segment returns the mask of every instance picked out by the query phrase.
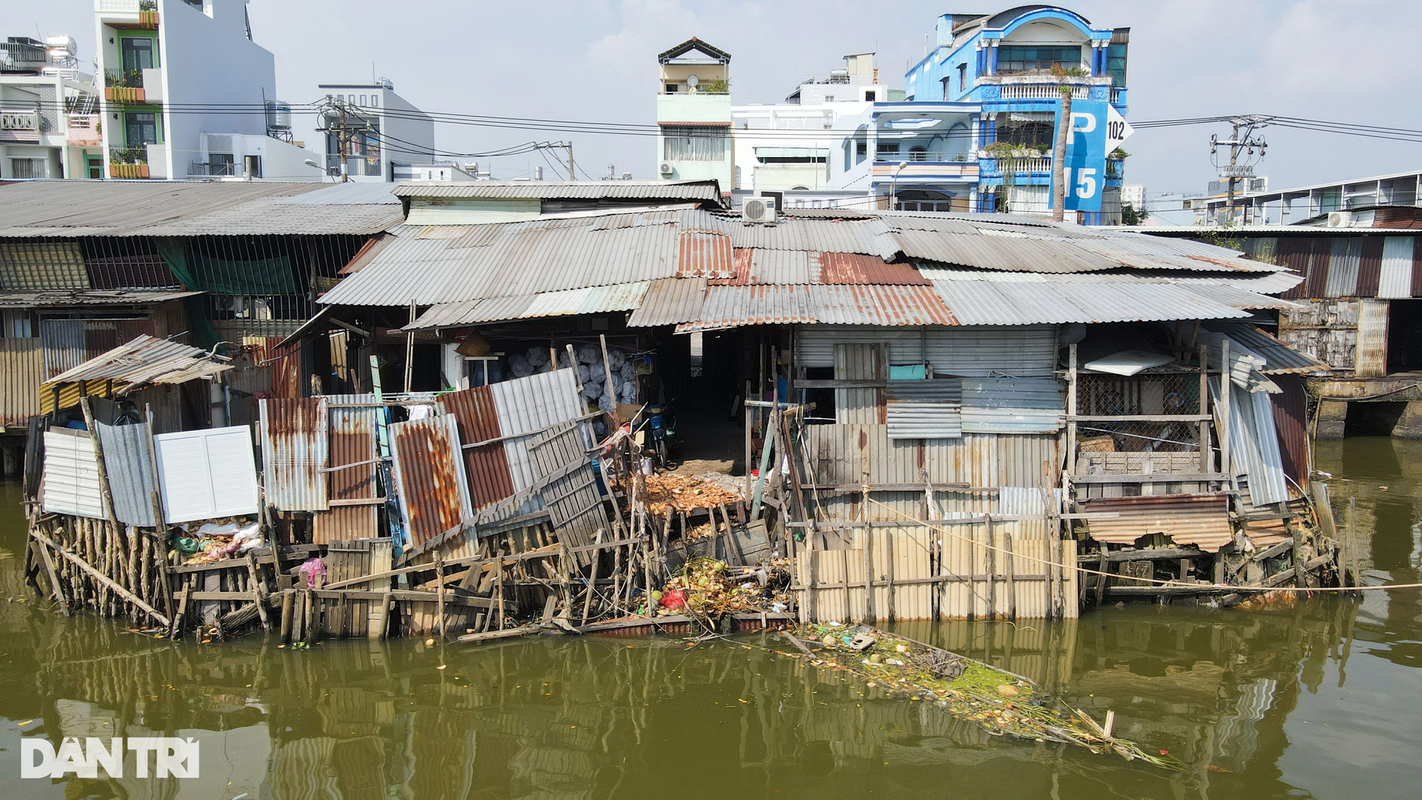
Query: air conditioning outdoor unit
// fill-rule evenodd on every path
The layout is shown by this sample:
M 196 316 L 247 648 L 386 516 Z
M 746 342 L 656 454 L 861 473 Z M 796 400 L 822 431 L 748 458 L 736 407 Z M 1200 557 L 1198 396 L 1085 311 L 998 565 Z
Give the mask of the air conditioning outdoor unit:
M 662 162 L 659 167 L 659 171 L 661 175 L 671 175 L 675 172 L 673 166 L 668 162 Z
M 773 225 L 776 221 L 776 200 L 772 197 L 757 196 L 746 199 L 742 206 L 742 221 L 746 224 L 766 224 Z
M 1351 226 L 1352 222 L 1352 213 L 1349 211 L 1333 211 L 1328 214 L 1327 227 L 1334 228 L 1346 228 Z

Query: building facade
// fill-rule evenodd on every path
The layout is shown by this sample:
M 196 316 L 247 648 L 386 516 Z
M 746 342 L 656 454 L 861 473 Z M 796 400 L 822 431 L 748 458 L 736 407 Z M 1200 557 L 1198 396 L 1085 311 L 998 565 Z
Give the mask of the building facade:
M 0 179 L 100 178 L 103 170 L 98 94 L 93 75 L 78 70 L 73 38 L 60 36 L 41 41 L 25 37 L 10 37 L 0 45 Z
M 1028 5 L 994 14 L 943 14 L 937 21 L 935 47 L 905 74 L 906 97 L 916 103 L 971 103 L 978 109 L 977 130 L 970 134 L 980 160 L 976 210 L 1044 213 L 1051 209 L 1052 154 L 1064 91 L 1070 91 L 1073 103 L 1073 131 L 1064 168 L 1073 170 L 1067 206 L 1085 224 L 1114 223 L 1119 217 L 1122 158 L 1112 158 L 1114 147 L 1097 152 L 1079 145 L 1093 130 L 1127 111 L 1126 65 L 1129 29 L 1097 28 L 1078 13 L 1053 5 Z
M 410 173 L 409 168 L 415 165 L 431 165 L 435 157 L 433 119 L 395 92 L 391 80 L 382 79 L 371 84 L 322 84 L 318 87 L 327 100 L 327 119 L 323 121 L 326 172 L 353 180 L 393 181 Z
M 322 172 L 303 165 L 310 155 L 289 142 L 269 136 L 268 118 L 282 105 L 276 101 L 274 55 L 253 42 L 244 0 L 95 0 L 98 68 L 104 83 L 101 105 L 104 178 L 179 179 L 197 177 L 271 178 L 317 180 Z M 250 113 L 231 113 L 232 107 L 250 109 Z
M 1422 179 L 1422 171 L 1408 171 L 1274 190 L 1270 190 L 1265 179 L 1252 179 L 1237 186 L 1234 210 L 1230 211 L 1228 197 L 1222 192 L 1213 192 L 1195 203 L 1198 224 L 1221 224 L 1227 221 L 1236 226 L 1286 224 L 1338 212 L 1378 205 L 1419 206 L 1419 183 Z
M 734 185 L 735 162 L 731 139 L 732 115 L 729 88 L 729 54 L 694 37 L 658 55 L 659 77 L 657 104 L 657 176 L 663 180 L 717 180 L 723 193 L 729 193 Z

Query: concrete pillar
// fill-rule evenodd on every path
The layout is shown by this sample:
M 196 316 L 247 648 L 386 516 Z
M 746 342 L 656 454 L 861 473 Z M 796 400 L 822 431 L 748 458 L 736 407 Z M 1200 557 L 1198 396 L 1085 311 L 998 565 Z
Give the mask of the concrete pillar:
M 1315 435 L 1319 439 L 1343 439 L 1346 424 L 1348 405 L 1348 401 L 1332 400 L 1322 400 L 1319 405 Z
M 1393 437 L 1404 439 L 1422 439 L 1422 401 L 1408 401 L 1403 413 L 1399 419 L 1392 433 Z

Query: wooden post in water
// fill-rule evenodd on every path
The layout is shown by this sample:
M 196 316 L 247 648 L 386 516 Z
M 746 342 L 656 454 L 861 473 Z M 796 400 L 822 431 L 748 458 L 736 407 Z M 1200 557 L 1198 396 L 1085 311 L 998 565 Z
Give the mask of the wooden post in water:
M 1016 615 L 1015 568 L 1015 555 L 1011 530 L 1004 530 L 1005 568 L 1005 588 L 1007 596 L 1007 618 L 1015 621 Z

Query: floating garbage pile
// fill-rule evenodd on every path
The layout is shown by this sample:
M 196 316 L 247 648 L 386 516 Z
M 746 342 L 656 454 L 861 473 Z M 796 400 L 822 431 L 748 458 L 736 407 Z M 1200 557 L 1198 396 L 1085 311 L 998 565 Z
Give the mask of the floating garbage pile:
M 783 612 L 788 606 L 789 571 L 785 564 L 756 567 L 733 567 L 720 560 L 704 557 L 698 557 L 687 561 L 679 572 L 668 580 L 663 591 L 652 591 L 651 596 L 655 615 L 688 615 L 704 620 L 714 620 L 729 614 L 748 612 Z
M 233 518 L 224 520 L 210 521 L 194 527 L 184 523 L 172 529 L 169 561 L 183 566 L 213 563 L 227 559 L 235 558 L 255 549 L 267 547 L 259 522 Z
M 1028 740 L 1061 742 L 1081 746 L 1096 754 L 1116 754 L 1129 761 L 1138 759 L 1165 769 L 1181 769 L 1182 765 L 1163 751 L 1152 753 L 1132 742 L 1111 736 L 1111 719 L 1102 726 L 1083 712 L 1055 703 L 1041 694 L 1038 687 L 1026 679 L 975 660 L 864 625 L 849 626 L 834 624 L 809 624 L 781 634 L 802 653 L 785 655 L 807 658 L 810 664 L 850 672 L 864 679 L 869 687 L 878 687 L 929 702 L 960 719 L 973 722 L 995 735 L 1006 735 Z

